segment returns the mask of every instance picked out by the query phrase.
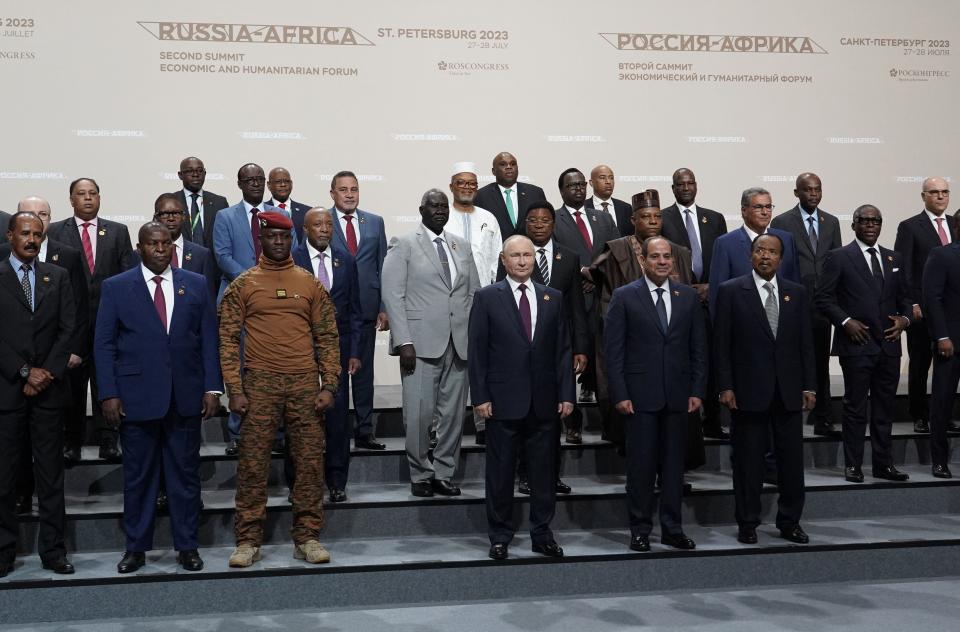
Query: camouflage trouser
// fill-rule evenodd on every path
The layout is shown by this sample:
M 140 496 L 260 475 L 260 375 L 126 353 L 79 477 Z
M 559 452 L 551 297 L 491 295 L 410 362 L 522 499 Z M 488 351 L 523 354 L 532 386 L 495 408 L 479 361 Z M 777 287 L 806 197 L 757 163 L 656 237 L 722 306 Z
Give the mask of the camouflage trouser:
M 283 374 L 260 370 L 247 370 L 243 378 L 244 393 L 249 401 L 248 410 L 242 421 L 236 490 L 235 535 L 237 544 L 262 545 L 266 509 L 268 476 L 271 460 L 271 448 L 278 427 L 285 421 L 288 444 L 297 473 L 293 495 L 293 515 L 292 538 L 297 545 L 316 538 L 324 525 L 323 507 L 325 434 L 322 416 L 318 417 L 314 406 L 320 387 L 316 373 Z

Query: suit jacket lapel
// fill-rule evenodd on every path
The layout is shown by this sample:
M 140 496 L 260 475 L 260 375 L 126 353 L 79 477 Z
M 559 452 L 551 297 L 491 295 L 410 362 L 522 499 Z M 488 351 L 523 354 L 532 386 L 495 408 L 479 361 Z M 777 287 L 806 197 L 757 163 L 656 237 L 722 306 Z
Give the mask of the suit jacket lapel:
M 503 303 L 503 313 L 512 315 L 511 319 L 515 324 L 518 333 L 523 340 L 527 340 L 519 314 L 519 309 L 513 296 L 511 287 L 508 281 L 505 279 L 497 283 L 499 294 Z
M 132 281 L 131 293 L 136 297 L 140 297 L 133 299 L 140 301 L 145 309 L 151 314 L 150 320 L 161 333 L 167 336 L 167 332 L 163 327 L 155 306 L 151 298 L 155 292 L 155 287 L 148 287 L 143 275 L 139 273 L 140 267 L 137 267 L 138 272 Z M 177 300 L 180 288 L 177 283 L 177 275 L 174 270 L 173 285 L 175 303 L 171 321 L 175 320 L 176 314 Z M 170 329 L 172 332 L 172 321 Z
M 539 338 L 539 334 L 542 329 L 542 325 L 546 320 L 547 310 L 552 308 L 550 302 L 545 299 L 546 293 L 531 282 L 530 285 L 534 290 L 537 307 L 537 325 L 534 327 L 531 345 L 535 345 Z M 517 319 L 519 323 L 519 309 L 517 309 L 518 317 Z
M 748 294 L 746 301 L 748 308 L 756 317 L 759 321 L 763 330 L 768 337 L 775 339 L 769 322 L 767 318 L 764 304 L 764 300 L 753 281 L 752 275 L 746 278 L 741 286 Z M 783 291 L 778 291 L 781 307 L 783 300 Z
M 666 333 L 662 327 L 653 297 L 646 283 L 646 277 L 644 276 L 634 283 L 641 304 L 647 312 L 649 317 L 656 326 L 659 332 L 663 335 Z
M 187 290 L 183 281 L 183 275 L 180 270 L 174 269 L 172 278 L 173 282 L 173 288 L 174 304 L 169 325 L 169 331 L 171 336 L 176 332 L 174 328 L 179 325 L 180 315 L 184 308 L 184 302 L 186 299 L 186 294 Z M 156 321 L 159 323 L 159 316 Z
M 874 285 L 876 281 L 857 242 L 853 242 L 850 247 L 847 253 L 852 260 L 854 267 L 863 278 L 869 285 Z
M 11 265 L 8 259 L 0 261 L 0 282 L 21 304 L 26 309 L 30 309 L 18 274 Z
M 95 234 L 91 234 L 91 240 L 96 242 L 94 261 L 94 271 L 102 269 L 102 260 L 106 257 L 107 243 L 106 238 L 108 235 L 107 227 L 103 224 L 103 220 L 98 218 L 96 227 L 91 227 Z
M 34 302 L 34 310 L 35 312 L 49 292 L 50 288 L 50 276 L 46 272 L 46 267 L 44 263 L 35 261 L 34 265 L 35 271 L 35 286 L 34 291 L 35 295 Z
M 437 244 L 433 242 L 425 227 L 421 227 L 417 233 L 418 241 L 428 260 L 432 263 L 444 285 L 451 289 L 448 283 L 436 248 Z

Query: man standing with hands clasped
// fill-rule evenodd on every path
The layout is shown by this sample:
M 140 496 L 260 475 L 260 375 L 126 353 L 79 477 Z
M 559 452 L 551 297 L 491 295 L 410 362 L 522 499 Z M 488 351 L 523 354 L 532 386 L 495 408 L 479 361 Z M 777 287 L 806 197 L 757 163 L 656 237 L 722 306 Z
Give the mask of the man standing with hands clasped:
M 533 551 L 551 557 L 563 557 L 563 550 L 556 542 L 548 525 L 554 516 L 556 471 L 555 451 L 559 449 L 555 430 L 560 420 L 572 413 L 575 390 L 570 338 L 561 291 L 530 281 L 536 262 L 533 243 L 526 236 L 512 236 L 505 241 L 501 258 L 508 277 L 475 293 L 469 321 L 470 390 L 475 411 L 487 420 L 486 477 L 487 519 L 490 542 L 489 557 L 496 560 L 506 559 L 513 534 L 512 516 L 514 476 L 520 447 L 524 446 L 531 495 L 530 524 Z

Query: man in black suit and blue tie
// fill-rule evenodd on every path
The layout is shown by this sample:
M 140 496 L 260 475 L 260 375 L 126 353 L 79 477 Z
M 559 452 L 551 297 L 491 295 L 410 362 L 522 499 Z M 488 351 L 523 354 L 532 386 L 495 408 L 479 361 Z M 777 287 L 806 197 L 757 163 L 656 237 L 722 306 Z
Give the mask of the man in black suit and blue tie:
M 323 208 L 315 208 L 308 211 L 303 218 L 304 242 L 291 252 L 295 263 L 313 274 L 330 294 L 335 306 L 340 348 L 341 376 L 353 376 L 361 367 L 360 353 L 363 321 L 359 296 L 359 284 L 356 262 L 349 252 L 331 242 L 335 226 L 330 211 Z M 335 503 L 345 501 L 349 467 L 351 431 L 348 414 L 348 379 L 344 377 L 339 383 L 333 406 L 325 411 L 326 446 L 325 461 L 325 481 L 328 488 L 330 501 Z M 288 472 L 292 472 L 292 460 L 287 456 Z M 291 490 L 293 485 L 289 479 Z
M 575 389 L 570 340 L 561 292 L 530 280 L 536 265 L 534 244 L 526 236 L 512 236 L 505 240 L 501 257 L 508 277 L 475 292 L 469 320 L 468 369 L 472 402 L 478 414 L 487 419 L 486 470 L 485 479 L 488 531 L 491 544 L 488 555 L 495 560 L 506 559 L 513 534 L 512 515 L 514 478 L 520 444 L 525 448 L 531 494 L 530 509 L 530 528 L 533 551 L 551 557 L 563 557 L 563 550 L 557 543 L 549 526 L 555 507 L 555 452 L 557 448 L 556 426 L 573 411 Z
M 272 198 L 266 202 L 267 205 L 276 207 L 289 212 L 296 232 L 297 242 L 302 243 L 304 236 L 303 226 L 306 213 L 311 209 L 310 205 L 294 201 L 290 198 L 293 187 L 293 181 L 291 175 L 285 167 L 276 167 L 270 170 L 266 184 L 271 193 Z
M 854 211 L 852 227 L 857 238 L 846 246 L 832 250 L 826 255 L 815 299 L 818 311 L 835 326 L 832 354 L 838 356 L 844 378 L 843 417 L 842 425 L 846 481 L 863 483 L 862 465 L 866 430 L 869 424 L 873 477 L 904 482 L 909 476 L 897 470 L 892 462 L 891 437 L 895 396 L 900 377 L 901 333 L 908 327 L 912 304 L 904 281 L 901 254 L 877 245 L 883 221 L 879 209 L 872 205 L 862 205 Z
M 756 544 L 761 515 L 761 495 L 765 468 L 764 457 L 771 435 L 776 462 L 779 494 L 776 524 L 781 537 L 795 543 L 806 543 L 810 540 L 799 524 L 804 502 L 802 411 L 814 409 L 816 399 L 816 376 L 808 299 L 804 286 L 779 276 L 778 271 L 784 247 L 782 238 L 776 233 L 758 235 L 752 243 L 752 271 L 723 283 L 717 289 L 714 323 L 714 353 L 720 402 L 732 412 L 733 477 L 738 539 L 741 543 Z
M 660 509 L 661 543 L 684 551 L 695 548 L 695 542 L 684 534 L 681 523 L 683 480 L 686 445 L 687 415 L 701 407 L 706 385 L 706 339 L 704 318 L 696 290 L 668 279 L 673 269 L 672 244 L 664 237 L 651 237 L 643 242 L 640 261 L 645 274 L 642 278 L 615 290 L 605 317 L 604 343 L 610 398 L 619 413 L 625 417 L 628 503 L 631 533 L 630 549 L 641 552 L 648 552 L 655 497 L 655 483 L 658 471 L 661 479 Z

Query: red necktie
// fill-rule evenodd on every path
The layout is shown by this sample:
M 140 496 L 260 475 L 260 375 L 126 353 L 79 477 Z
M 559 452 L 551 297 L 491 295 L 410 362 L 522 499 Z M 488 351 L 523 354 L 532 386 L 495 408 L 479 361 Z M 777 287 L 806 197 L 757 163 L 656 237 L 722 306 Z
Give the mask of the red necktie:
M 261 255 L 260 234 L 260 223 L 257 217 L 258 209 L 254 207 L 251 211 L 251 232 L 255 254 L 255 257 L 258 261 Z
M 286 203 L 281 203 L 283 202 L 279 203 L 279 208 L 285 210 L 286 208 Z
M 935 220 L 937 223 L 937 229 L 941 244 L 941 245 L 945 246 L 949 244 L 950 242 L 949 238 L 946 233 L 943 227 L 943 218 L 936 218 Z
M 588 229 L 582 217 L 583 213 L 577 210 L 574 214 L 576 217 L 576 222 L 580 233 L 589 250 L 592 252 L 593 246 Z
M 174 268 L 180 268 L 179 262 L 179 258 L 177 252 L 177 245 L 173 243 L 172 248 L 172 253 L 171 266 Z
M 355 257 L 358 249 L 357 236 L 352 221 L 355 218 L 349 214 L 345 214 L 343 218 L 347 221 L 346 238 L 347 246 L 351 254 Z
M 526 295 L 526 290 L 527 288 L 525 284 L 519 284 L 518 289 L 522 292 L 519 301 L 519 313 L 521 322 L 528 341 L 532 341 L 532 321 L 530 305 Z
M 157 284 L 154 293 L 154 304 L 164 330 L 166 331 L 167 327 L 166 305 L 164 295 L 161 287 L 161 283 L 163 279 L 161 276 L 154 276 L 152 280 Z
M 94 273 L 95 263 L 91 238 L 89 232 L 89 227 L 93 224 L 89 222 L 83 222 L 82 225 L 83 230 L 81 236 L 82 246 L 89 270 L 91 275 Z

